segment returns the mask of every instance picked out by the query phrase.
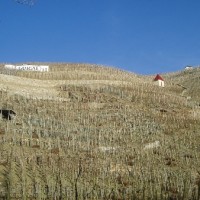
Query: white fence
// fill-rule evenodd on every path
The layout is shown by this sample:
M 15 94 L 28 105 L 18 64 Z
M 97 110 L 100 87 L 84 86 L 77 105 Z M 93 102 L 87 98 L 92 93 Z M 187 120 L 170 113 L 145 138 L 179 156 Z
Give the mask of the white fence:
M 30 65 L 25 64 L 21 65 L 5 65 L 4 67 L 8 69 L 24 70 L 25 71 L 36 71 L 45 72 L 49 71 L 49 66 L 41 65 Z

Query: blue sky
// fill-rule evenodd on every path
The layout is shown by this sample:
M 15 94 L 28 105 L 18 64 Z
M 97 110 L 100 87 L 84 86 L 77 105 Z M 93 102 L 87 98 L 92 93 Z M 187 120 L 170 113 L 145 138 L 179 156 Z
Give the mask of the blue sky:
M 31 7 L 19 4 L 12 0 L 2 0 L 0 3 L 0 62 L 12 63 L 23 62 L 74 62 L 100 64 L 111 66 L 142 74 L 148 74 L 161 73 L 175 71 L 182 69 L 185 65 L 200 65 L 200 0 L 92 0 L 36 0 L 35 5 Z

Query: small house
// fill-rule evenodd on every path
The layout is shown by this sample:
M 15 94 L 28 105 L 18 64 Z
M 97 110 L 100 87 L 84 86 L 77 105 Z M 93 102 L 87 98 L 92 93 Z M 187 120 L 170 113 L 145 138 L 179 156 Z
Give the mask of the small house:
M 164 80 L 158 73 L 154 79 L 154 83 L 159 86 L 162 87 L 164 87 Z
M 185 67 L 185 70 L 192 70 L 193 68 L 193 67 L 188 65 L 188 66 Z

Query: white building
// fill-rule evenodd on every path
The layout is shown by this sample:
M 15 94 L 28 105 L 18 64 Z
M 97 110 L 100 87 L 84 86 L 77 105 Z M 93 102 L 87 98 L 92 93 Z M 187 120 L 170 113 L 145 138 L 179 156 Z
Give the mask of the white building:
M 155 84 L 161 87 L 164 87 L 164 80 L 158 73 L 154 79 Z
M 192 70 L 194 68 L 191 66 L 187 66 L 186 65 L 185 70 Z

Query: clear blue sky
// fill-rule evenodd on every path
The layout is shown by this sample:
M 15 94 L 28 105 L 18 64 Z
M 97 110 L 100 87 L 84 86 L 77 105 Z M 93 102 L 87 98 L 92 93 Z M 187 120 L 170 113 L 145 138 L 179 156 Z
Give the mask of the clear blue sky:
M 19 62 L 75 62 L 101 64 L 121 68 L 130 71 L 142 74 L 148 74 L 168 72 L 174 71 L 182 69 L 185 65 L 200 65 L 200 0 L 37 0 L 35 5 L 31 7 L 19 4 L 12 0 L 2 0 L 0 3 L 0 62 L 14 63 Z

